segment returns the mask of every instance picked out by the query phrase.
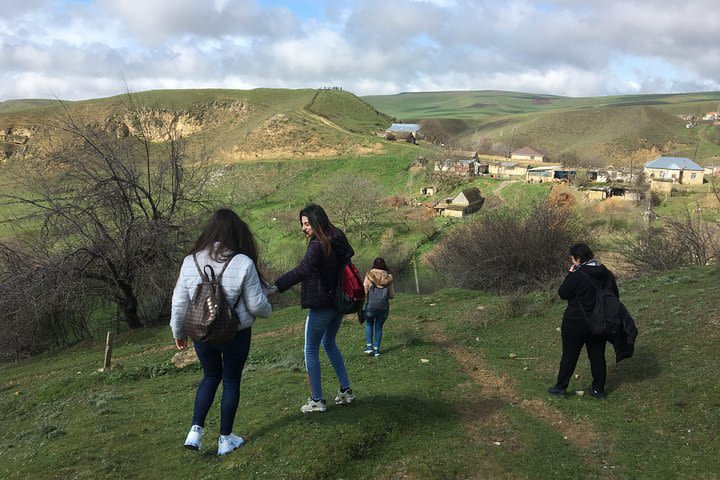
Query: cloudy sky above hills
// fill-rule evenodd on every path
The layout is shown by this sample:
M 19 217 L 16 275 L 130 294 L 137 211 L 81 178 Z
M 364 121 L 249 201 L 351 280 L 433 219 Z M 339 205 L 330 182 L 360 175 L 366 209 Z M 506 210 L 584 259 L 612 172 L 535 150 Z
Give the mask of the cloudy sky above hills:
M 0 21 L 0 101 L 19 98 L 83 99 L 115 95 L 126 91 L 173 88 L 238 88 L 273 87 L 294 88 L 340 86 L 359 95 L 421 91 L 493 89 L 576 96 L 646 93 L 672 93 L 720 90 L 720 11 L 715 0 L 521 0 L 357 0 L 345 1 L 313 0 L 3 0 Z

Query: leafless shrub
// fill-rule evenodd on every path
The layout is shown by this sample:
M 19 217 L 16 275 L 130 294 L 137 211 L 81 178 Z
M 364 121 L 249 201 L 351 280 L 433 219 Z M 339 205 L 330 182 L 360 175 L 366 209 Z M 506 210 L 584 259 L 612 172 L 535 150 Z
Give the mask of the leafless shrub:
M 720 229 L 717 225 L 702 219 L 699 213 L 688 210 L 683 218 L 667 219 L 660 227 L 650 227 L 642 232 L 637 237 L 621 241 L 622 252 L 633 267 L 640 272 L 644 271 L 667 270 L 685 266 L 698 265 L 706 265 L 720 260 Z
M 579 227 L 573 215 L 568 209 L 544 201 L 532 207 L 529 212 L 501 210 L 487 212 L 479 221 L 460 227 L 448 235 L 428 256 L 428 261 L 432 267 L 442 274 L 455 286 L 466 288 L 498 292 L 512 292 L 538 288 L 557 276 L 567 262 L 569 245 L 579 240 Z

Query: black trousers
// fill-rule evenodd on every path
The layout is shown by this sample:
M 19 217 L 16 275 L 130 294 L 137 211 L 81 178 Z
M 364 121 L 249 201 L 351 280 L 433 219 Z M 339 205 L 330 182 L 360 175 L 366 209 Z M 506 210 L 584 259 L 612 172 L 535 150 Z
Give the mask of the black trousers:
M 561 328 L 562 342 L 562 353 L 556 386 L 562 389 L 567 389 L 575 369 L 583 346 L 585 346 L 590 363 L 592 378 L 592 386 L 597 392 L 604 393 L 606 378 L 606 365 L 605 354 L 606 340 L 602 337 L 590 333 L 585 324 L 584 320 L 577 320 L 563 319 Z

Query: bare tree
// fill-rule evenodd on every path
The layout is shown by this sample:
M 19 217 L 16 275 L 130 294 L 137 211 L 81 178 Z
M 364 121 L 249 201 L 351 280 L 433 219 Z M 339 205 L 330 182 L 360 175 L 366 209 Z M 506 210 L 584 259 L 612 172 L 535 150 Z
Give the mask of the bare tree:
M 382 191 L 377 183 L 365 177 L 354 175 L 343 175 L 330 180 L 328 187 L 319 200 L 334 220 L 347 232 L 353 232 L 359 236 L 361 243 L 365 240 L 372 240 L 371 233 L 372 226 L 376 224 L 383 211 L 380 202 L 382 198 Z
M 59 272 L 64 279 L 52 287 L 55 291 L 70 290 L 92 292 L 98 305 L 105 300 L 114 303 L 129 327 L 136 328 L 156 322 L 160 311 L 167 309 L 167 301 L 181 252 L 187 248 L 190 225 L 210 206 L 204 195 L 206 153 L 200 152 L 193 160 L 187 157 L 185 143 L 172 125 L 168 125 L 164 142 L 157 143 L 150 141 L 149 128 L 157 129 L 162 121 L 134 105 L 132 96 L 128 94 L 128 116 L 134 124 L 136 135 L 121 139 L 112 131 L 96 123 L 85 124 L 60 102 L 61 117 L 54 130 L 63 140 L 63 147 L 55 150 L 43 171 L 25 171 L 18 175 L 19 189 L 2 197 L 18 204 L 21 210 L 31 212 L 18 219 L 16 237 L 26 240 L 22 249 L 40 271 Z M 47 301 L 52 302 L 54 297 L 50 294 Z

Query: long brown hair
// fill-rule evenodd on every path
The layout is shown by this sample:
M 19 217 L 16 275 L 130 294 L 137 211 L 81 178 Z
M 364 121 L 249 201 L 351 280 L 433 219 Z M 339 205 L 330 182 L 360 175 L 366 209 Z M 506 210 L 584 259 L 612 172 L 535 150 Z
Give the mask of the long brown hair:
M 332 249 L 331 239 L 332 233 L 335 228 L 323 208 L 316 204 L 311 204 L 300 210 L 299 217 L 302 225 L 302 217 L 306 216 L 313 230 L 313 234 L 320 244 L 324 254 L 327 256 L 331 253 Z
M 252 260 L 257 269 L 259 253 L 254 237 L 249 227 L 233 210 L 226 208 L 220 208 L 214 212 L 203 231 L 187 255 L 191 255 L 204 250 L 209 251 L 211 258 L 218 262 L 224 262 L 230 256 L 237 254 L 244 254 Z M 260 280 L 264 283 L 262 275 L 258 269 Z

